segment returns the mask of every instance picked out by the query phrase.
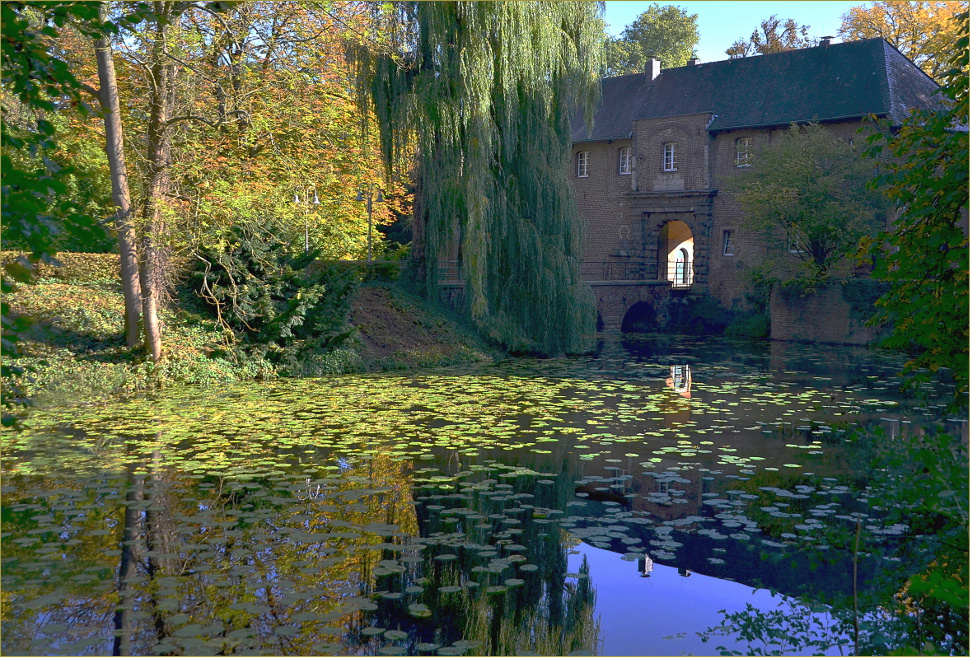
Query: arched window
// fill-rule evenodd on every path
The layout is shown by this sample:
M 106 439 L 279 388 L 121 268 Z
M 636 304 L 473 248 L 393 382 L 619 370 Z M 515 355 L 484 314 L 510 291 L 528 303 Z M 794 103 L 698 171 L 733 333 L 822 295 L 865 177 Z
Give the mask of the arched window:
M 619 166 L 618 171 L 620 175 L 630 175 L 632 172 L 632 167 L 631 148 L 629 147 L 619 148 L 618 154 L 619 160 Z
M 582 151 L 577 153 L 577 177 L 589 177 L 588 169 L 589 151 Z

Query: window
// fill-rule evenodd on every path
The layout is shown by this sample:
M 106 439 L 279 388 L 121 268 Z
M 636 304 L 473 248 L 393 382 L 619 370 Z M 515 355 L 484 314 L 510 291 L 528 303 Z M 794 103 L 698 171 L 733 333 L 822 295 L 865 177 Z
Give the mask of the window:
M 734 230 L 724 230 L 722 240 L 722 253 L 726 256 L 734 256 Z
M 744 138 L 739 138 L 735 140 L 736 160 L 736 166 L 741 167 L 749 166 L 751 139 L 746 137 Z
M 793 254 L 806 253 L 801 247 L 798 237 L 796 235 L 788 234 L 788 252 Z
M 619 175 L 628 175 L 632 173 L 631 154 L 631 148 L 627 147 L 619 149 Z
M 583 151 L 578 153 L 577 154 L 577 177 L 588 177 L 588 169 L 589 151 Z
M 676 159 L 675 155 L 676 147 L 676 143 L 664 143 L 663 160 L 663 171 L 676 171 Z

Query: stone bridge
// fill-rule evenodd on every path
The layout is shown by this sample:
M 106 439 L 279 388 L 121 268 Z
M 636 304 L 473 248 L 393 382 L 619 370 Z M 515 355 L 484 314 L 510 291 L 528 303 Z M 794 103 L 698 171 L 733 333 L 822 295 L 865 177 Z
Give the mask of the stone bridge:
M 580 267 L 583 277 L 591 287 L 596 303 L 597 315 L 597 332 L 616 333 L 623 331 L 654 330 L 667 322 L 670 303 L 673 298 L 692 296 L 702 285 L 702 273 L 698 272 L 696 279 L 690 263 L 671 263 L 661 278 L 656 264 L 627 260 L 620 262 L 583 262 Z M 439 284 L 443 301 L 455 308 L 460 308 L 464 302 L 464 281 L 460 268 L 453 262 L 442 262 L 439 268 Z

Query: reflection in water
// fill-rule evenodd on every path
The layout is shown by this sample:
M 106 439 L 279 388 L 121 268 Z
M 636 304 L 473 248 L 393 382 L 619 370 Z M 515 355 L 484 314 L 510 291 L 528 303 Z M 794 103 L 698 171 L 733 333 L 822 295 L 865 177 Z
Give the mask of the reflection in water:
M 904 527 L 882 527 L 880 514 L 859 491 L 846 432 L 832 417 L 905 419 L 883 388 L 795 386 L 788 372 L 770 373 L 766 356 L 721 347 L 697 360 L 680 353 L 621 354 L 592 361 L 555 360 L 397 377 L 346 377 L 234 387 L 218 394 L 184 390 L 146 406 L 144 401 L 34 415 L 34 428 L 4 441 L 2 653 L 61 654 L 308 654 L 563 654 L 598 651 L 603 642 L 596 605 L 607 575 L 567 557 L 580 542 L 618 554 L 626 569 L 614 577 L 651 586 L 672 566 L 686 589 L 714 577 L 790 592 L 851 592 L 851 552 L 815 549 L 818 536 L 840 536 L 864 519 L 870 556 L 859 563 L 863 583 L 893 558 Z M 636 624 L 626 630 L 647 655 L 664 650 Z
M 398 654 L 433 650 L 441 654 L 491 654 L 595 652 L 599 625 L 593 617 L 596 596 L 585 567 L 574 577 L 566 573 L 564 533 L 547 519 L 550 511 L 527 503 L 534 500 L 552 501 L 547 487 L 523 480 L 492 486 L 487 478 L 456 494 L 454 477 L 441 475 L 413 482 L 408 466 L 382 452 L 345 460 L 340 475 L 317 477 L 293 474 L 186 475 L 161 467 L 156 449 L 145 464 L 128 463 L 121 479 L 67 480 L 68 489 L 41 496 L 30 478 L 17 478 L 4 493 L 24 515 L 21 523 L 4 522 L 15 538 L 4 554 L 4 607 L 37 611 L 4 618 L 4 653 L 221 654 L 244 651 L 265 654 L 345 654 L 359 651 Z M 106 563 L 97 570 L 118 573 L 115 592 L 73 575 L 87 554 Z M 59 585 L 37 589 L 29 572 L 39 570 Z M 37 518 L 45 518 L 51 533 L 36 534 Z M 101 513 L 95 509 L 109 497 L 114 502 Z M 427 494 L 412 498 L 412 482 Z M 70 537 L 62 546 L 57 536 Z
M 642 577 L 650 577 L 654 564 L 653 560 L 647 555 L 645 555 L 638 559 L 638 568 L 640 573 Z
M 689 365 L 672 365 L 670 368 L 670 377 L 667 378 L 666 385 L 685 398 L 690 399 L 691 395 L 691 374 Z

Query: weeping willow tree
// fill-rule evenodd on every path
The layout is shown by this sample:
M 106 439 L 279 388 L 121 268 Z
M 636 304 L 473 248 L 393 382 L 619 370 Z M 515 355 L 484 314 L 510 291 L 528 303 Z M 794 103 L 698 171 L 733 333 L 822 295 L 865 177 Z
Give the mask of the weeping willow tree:
M 467 312 L 485 335 L 513 351 L 553 355 L 585 350 L 596 321 L 592 293 L 579 274 L 582 228 L 566 174 L 570 155 L 570 117 L 581 106 L 588 118 L 598 98 L 603 33 L 600 2 L 401 2 L 379 11 L 388 42 L 356 51 L 362 89 L 375 111 L 385 157 L 391 168 L 411 169 L 416 180 L 411 271 L 429 296 L 436 294 L 438 262 L 449 257 L 459 257 L 464 273 Z

